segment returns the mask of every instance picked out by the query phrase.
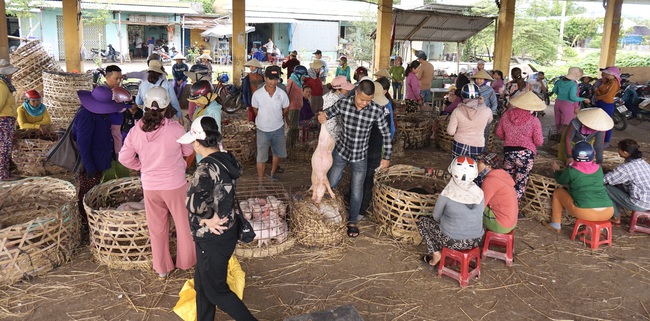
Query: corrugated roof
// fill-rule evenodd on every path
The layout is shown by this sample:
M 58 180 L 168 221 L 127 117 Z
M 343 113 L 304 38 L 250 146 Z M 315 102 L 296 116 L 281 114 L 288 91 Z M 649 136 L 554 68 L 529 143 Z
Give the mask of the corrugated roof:
M 199 13 L 190 7 L 190 3 L 176 2 L 165 2 L 161 1 L 160 3 L 154 5 L 150 3 L 133 1 L 132 4 L 120 3 L 107 3 L 85 2 L 81 2 L 81 10 L 98 9 L 106 9 L 110 11 L 125 11 L 129 12 L 152 13 L 181 14 L 195 14 Z M 49 8 L 62 8 L 62 1 L 44 1 L 44 7 Z
M 395 40 L 424 41 L 457 42 L 463 42 L 488 26 L 494 21 L 495 17 L 489 16 L 472 16 L 468 15 L 451 13 L 425 9 L 417 9 L 409 10 L 393 9 L 393 18 L 396 24 L 395 31 Z

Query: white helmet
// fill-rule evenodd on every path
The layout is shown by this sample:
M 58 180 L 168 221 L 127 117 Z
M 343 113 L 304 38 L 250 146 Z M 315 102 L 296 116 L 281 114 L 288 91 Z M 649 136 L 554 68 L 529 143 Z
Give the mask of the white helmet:
M 465 156 L 457 156 L 451 163 L 448 168 L 448 170 L 456 180 L 457 179 L 461 181 L 470 182 L 474 180 L 478 175 L 478 170 L 476 162 L 472 158 Z
M 152 109 L 164 109 L 168 107 L 170 103 L 170 98 L 168 93 L 166 89 L 160 86 L 155 86 L 147 91 L 144 98 L 144 102 L 145 108 Z M 157 103 L 158 107 L 152 107 L 153 102 Z

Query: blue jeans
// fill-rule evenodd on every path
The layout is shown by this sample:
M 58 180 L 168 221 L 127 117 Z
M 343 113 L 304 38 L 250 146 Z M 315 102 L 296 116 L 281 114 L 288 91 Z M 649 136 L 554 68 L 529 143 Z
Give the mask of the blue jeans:
M 420 90 L 420 93 L 423 98 L 423 102 L 427 102 L 430 101 L 431 96 L 431 92 L 429 88 L 428 90 Z
M 336 187 L 342 175 L 344 169 L 348 163 L 350 163 L 351 171 L 351 181 L 350 185 L 351 193 L 350 200 L 349 223 L 355 223 L 357 222 L 363 197 L 363 192 L 364 180 L 366 175 L 367 165 L 367 158 L 357 162 L 349 162 L 343 158 L 335 149 L 332 153 L 333 159 L 333 164 L 328 173 L 328 179 L 332 187 Z
M 636 205 L 631 201 L 629 193 L 616 186 L 612 185 L 605 185 L 607 193 L 614 204 L 614 217 L 619 219 L 620 212 L 622 208 L 626 208 L 632 211 L 644 211 L 649 210 L 640 207 Z
M 402 100 L 403 98 L 403 92 L 402 87 L 403 89 L 403 83 L 392 82 L 393 94 L 393 99 Z
M 602 109 L 611 117 L 614 112 L 615 107 L 615 103 L 606 103 L 602 100 L 598 100 L 596 104 Z M 611 138 L 612 133 L 612 129 L 611 129 L 606 132 L 606 134 L 604 140 L 605 143 L 609 143 Z

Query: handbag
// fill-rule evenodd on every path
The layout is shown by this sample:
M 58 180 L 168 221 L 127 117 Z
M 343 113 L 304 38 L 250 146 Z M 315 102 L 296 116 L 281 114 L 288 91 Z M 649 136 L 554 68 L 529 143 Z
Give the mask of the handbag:
M 76 115 L 59 141 L 47 152 L 46 157 L 48 161 L 65 169 L 75 173 L 79 173 L 83 171 L 84 168 L 81 159 L 76 142 L 72 136 L 72 132 Z

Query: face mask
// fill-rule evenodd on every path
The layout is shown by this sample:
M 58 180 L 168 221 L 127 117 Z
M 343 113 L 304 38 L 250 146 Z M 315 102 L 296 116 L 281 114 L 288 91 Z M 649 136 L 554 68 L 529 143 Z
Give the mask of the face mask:
M 345 98 L 346 97 L 343 93 L 339 93 L 338 96 L 340 98 Z

